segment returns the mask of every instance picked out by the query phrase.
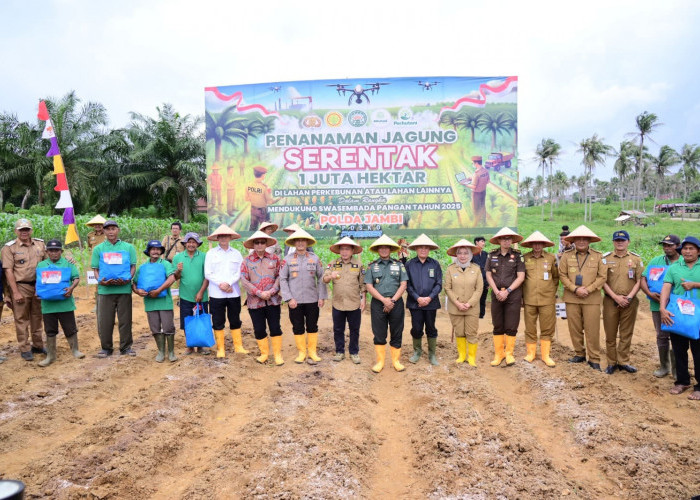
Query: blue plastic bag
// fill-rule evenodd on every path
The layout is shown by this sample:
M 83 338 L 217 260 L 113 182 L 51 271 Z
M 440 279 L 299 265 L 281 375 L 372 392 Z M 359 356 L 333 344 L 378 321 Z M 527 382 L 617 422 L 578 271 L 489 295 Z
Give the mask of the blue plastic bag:
M 65 289 L 70 287 L 71 282 L 70 278 L 71 274 L 71 268 L 60 268 L 50 264 L 49 267 L 36 268 L 36 294 L 41 300 L 54 301 L 65 300 Z
M 99 268 L 99 277 L 100 281 L 105 280 L 120 279 L 126 281 L 131 281 L 131 265 L 129 252 L 125 251 L 112 251 L 110 252 L 104 252 L 100 255 Z
M 199 312 L 203 311 L 201 303 L 197 303 L 195 309 L 194 315 L 186 317 L 184 321 L 185 325 L 186 347 L 211 347 L 215 345 L 215 341 L 212 326 L 211 315 L 207 313 Z
M 671 293 L 668 305 L 666 307 L 667 311 L 673 314 L 673 325 L 666 325 L 662 323 L 661 330 L 673 333 L 695 340 L 700 339 L 700 300 L 691 296 L 690 292 L 687 292 L 682 296 Z
M 653 267 L 648 270 L 647 277 L 647 284 L 650 291 L 654 293 L 661 293 L 664 281 L 665 275 L 668 269 L 668 266 L 660 266 L 656 267 Z
M 161 262 L 157 262 L 153 263 L 149 262 L 142 265 L 139 269 L 137 283 L 137 288 L 148 292 L 159 289 L 167 279 L 165 267 Z M 165 289 L 159 293 L 157 297 L 167 297 L 167 289 Z

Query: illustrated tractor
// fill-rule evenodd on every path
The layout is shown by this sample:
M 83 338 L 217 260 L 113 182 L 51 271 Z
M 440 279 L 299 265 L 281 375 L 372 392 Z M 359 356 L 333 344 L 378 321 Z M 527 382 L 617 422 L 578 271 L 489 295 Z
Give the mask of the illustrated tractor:
M 506 168 L 511 168 L 511 161 L 514 155 L 510 153 L 500 152 L 496 152 L 490 154 L 484 165 L 488 169 L 492 169 L 496 171 L 500 171 L 502 166 Z

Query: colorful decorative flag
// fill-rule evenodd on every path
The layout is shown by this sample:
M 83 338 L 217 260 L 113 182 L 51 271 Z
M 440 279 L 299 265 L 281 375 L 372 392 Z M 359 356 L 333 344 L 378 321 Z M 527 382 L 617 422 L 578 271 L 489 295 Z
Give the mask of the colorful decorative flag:
M 66 245 L 80 240 L 77 231 L 74 210 L 72 200 L 68 186 L 64 165 L 61 157 L 56 135 L 48 110 L 44 101 L 39 103 L 38 119 L 46 122 L 41 138 L 50 140 L 51 146 L 46 156 L 53 157 L 54 172 L 57 184 L 54 190 L 60 193 L 60 198 L 55 208 L 59 209 L 64 208 L 63 223 L 67 228 L 65 243 Z

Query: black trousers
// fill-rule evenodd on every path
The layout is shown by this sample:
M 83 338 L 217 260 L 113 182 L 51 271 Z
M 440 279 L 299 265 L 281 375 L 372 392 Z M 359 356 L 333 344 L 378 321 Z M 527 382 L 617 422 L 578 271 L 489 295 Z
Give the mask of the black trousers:
M 349 328 L 349 353 L 352 355 L 359 354 L 359 335 L 361 320 L 361 312 L 359 308 L 351 311 L 342 311 L 335 308 L 332 309 L 333 329 L 336 353 L 345 353 L 345 335 L 344 335 L 346 320 Z
M 425 329 L 425 333 L 428 338 L 437 338 L 438 332 L 435 326 L 435 323 L 437 310 L 414 309 L 410 309 L 412 327 L 410 332 L 412 337 L 416 339 L 422 338 L 424 329 Z
M 66 337 L 70 337 L 74 335 L 78 332 L 74 311 L 68 311 L 70 312 L 65 312 L 45 314 L 43 316 L 44 329 L 47 337 L 56 337 L 59 331 L 59 323 Z
M 690 377 L 688 369 L 688 349 L 690 348 L 693 357 L 695 382 L 694 391 L 700 390 L 700 340 L 692 340 L 686 337 L 677 334 L 671 333 L 670 336 L 676 362 L 676 384 L 683 385 L 690 385 Z
M 485 315 L 486 305 L 486 301 L 489 289 L 485 279 L 484 280 L 484 286 L 482 294 L 480 298 L 480 309 L 479 318 L 483 318 Z
M 383 312 L 384 304 L 373 297 L 371 304 L 371 322 L 375 345 L 386 345 L 387 341 L 387 327 L 390 331 L 390 346 L 396 348 L 401 348 L 405 313 L 403 298 L 397 300 L 392 310 L 388 313 Z
M 223 330 L 225 327 L 226 319 L 228 316 L 229 328 L 233 330 L 240 328 L 242 323 L 240 319 L 241 302 L 240 297 L 226 298 L 216 298 L 210 297 L 210 306 L 212 318 L 213 330 Z
M 268 305 L 263 307 L 254 309 L 247 308 L 252 321 L 254 330 L 254 335 L 257 340 L 262 340 L 267 337 L 266 326 L 268 326 L 270 331 L 270 337 L 282 336 L 282 332 L 280 324 L 281 312 L 281 305 Z
M 289 318 L 292 325 L 294 335 L 302 335 L 307 332 L 310 333 L 318 333 L 318 327 L 319 309 L 317 301 L 310 303 L 297 303 L 297 307 L 293 309 L 289 308 Z
M 503 335 L 516 336 L 517 330 L 519 323 L 522 298 L 522 293 L 519 289 L 511 294 L 505 302 L 499 301 L 492 292 L 491 311 L 494 335 Z
M 194 308 L 197 304 L 195 302 L 191 302 L 180 298 L 180 327 L 183 331 L 185 328 L 185 318 L 194 315 Z M 209 313 L 209 302 L 201 302 L 202 309 L 199 313 Z

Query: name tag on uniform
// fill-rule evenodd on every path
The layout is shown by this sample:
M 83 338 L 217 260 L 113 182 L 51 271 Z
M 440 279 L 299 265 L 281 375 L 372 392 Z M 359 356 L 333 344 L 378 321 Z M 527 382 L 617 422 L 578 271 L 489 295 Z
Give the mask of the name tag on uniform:
M 634 270 L 630 269 L 628 272 L 628 277 L 631 279 L 633 279 L 635 276 Z
M 429 276 L 430 278 L 434 278 L 435 276 L 435 270 L 431 268 L 430 270 L 429 268 Z
M 545 271 L 543 275 L 543 279 L 546 281 L 547 280 L 549 280 L 549 273 Z
M 399 271 L 399 266 L 394 264 L 390 266 L 390 270 L 393 271 Z

